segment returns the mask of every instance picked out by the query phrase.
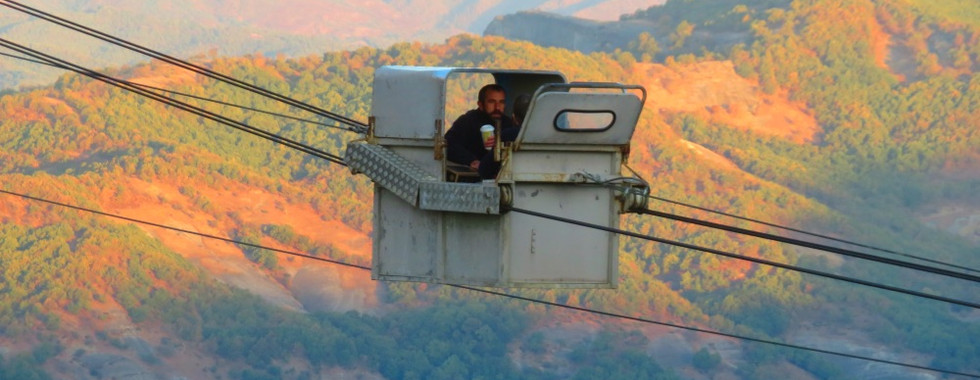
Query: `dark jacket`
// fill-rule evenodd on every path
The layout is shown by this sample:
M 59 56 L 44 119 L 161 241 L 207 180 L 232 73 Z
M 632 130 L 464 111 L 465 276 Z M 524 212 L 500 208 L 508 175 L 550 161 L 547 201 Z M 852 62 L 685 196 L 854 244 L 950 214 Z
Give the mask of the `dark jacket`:
M 469 165 L 472 161 L 481 159 L 487 152 L 483 144 L 480 128 L 485 124 L 494 125 L 495 121 L 490 115 L 478 109 L 474 109 L 467 112 L 457 119 L 445 135 L 447 146 L 447 160 L 464 165 Z M 514 127 L 513 122 L 506 116 L 501 119 L 501 128 L 505 130 Z

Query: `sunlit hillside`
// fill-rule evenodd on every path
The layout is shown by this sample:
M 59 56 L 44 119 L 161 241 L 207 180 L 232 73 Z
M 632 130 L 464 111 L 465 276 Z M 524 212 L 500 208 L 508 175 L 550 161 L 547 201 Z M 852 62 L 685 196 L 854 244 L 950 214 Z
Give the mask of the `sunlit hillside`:
M 301 379 L 337 378 L 432 379 L 489 378 L 809 379 L 941 377 L 934 372 L 860 361 L 550 307 L 436 285 L 371 282 L 369 272 L 316 259 L 370 266 L 372 187 L 367 179 L 342 167 L 74 74 L 65 74 L 52 86 L 0 94 L 0 293 L 0 378 L 162 378 Z M 587 54 L 493 37 L 457 36 L 438 44 L 400 43 L 384 49 L 366 48 L 288 59 L 253 55 L 207 59 L 209 68 L 358 120 L 368 119 L 374 70 L 381 65 L 453 65 L 562 71 L 570 81 L 606 81 L 643 84 L 649 95 L 631 146 L 629 165 L 652 185 L 650 208 L 800 238 L 812 237 L 661 201 L 677 201 L 970 268 L 979 268 L 980 124 L 979 29 L 955 19 L 916 17 L 918 9 L 902 2 L 826 0 L 807 3 L 759 0 L 697 8 L 692 1 L 672 1 L 631 16 L 670 21 L 676 38 L 640 34 L 626 49 Z M 507 290 L 527 297 L 739 335 L 953 371 L 977 373 L 980 311 L 667 245 L 623 237 L 618 290 Z M 622 223 L 629 231 L 977 303 L 975 284 L 648 216 L 630 215 Z M 109 75 L 223 102 L 313 119 L 284 105 L 157 63 L 105 69 Z M 229 117 L 339 155 L 356 133 L 170 94 Z M 748 43 L 699 49 L 684 34 L 706 38 L 729 26 Z M 80 210 L 13 195 L 7 191 L 76 206 Z

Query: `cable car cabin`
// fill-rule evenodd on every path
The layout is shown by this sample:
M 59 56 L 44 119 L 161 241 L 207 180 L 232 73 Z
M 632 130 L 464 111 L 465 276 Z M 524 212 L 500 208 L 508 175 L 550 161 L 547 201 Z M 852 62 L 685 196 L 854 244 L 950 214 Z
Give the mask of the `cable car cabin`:
M 617 234 L 509 210 L 522 209 L 617 229 L 620 213 L 645 206 L 648 186 L 621 176 L 621 167 L 646 95 L 643 87 L 604 83 L 567 83 L 560 72 L 458 68 L 385 66 L 375 72 L 371 129 L 364 141 L 349 144 L 346 159 L 352 171 L 368 175 L 375 183 L 372 279 L 498 287 L 609 288 L 617 287 L 619 242 Z M 447 79 L 461 73 L 485 73 L 506 90 L 508 116 L 518 94 L 534 94 L 519 135 L 511 144 L 498 141 L 493 149 L 502 166 L 497 178 L 469 183 L 456 181 L 467 174 L 448 170 L 443 134 L 457 115 L 446 115 Z M 609 187 L 610 183 L 634 185 Z

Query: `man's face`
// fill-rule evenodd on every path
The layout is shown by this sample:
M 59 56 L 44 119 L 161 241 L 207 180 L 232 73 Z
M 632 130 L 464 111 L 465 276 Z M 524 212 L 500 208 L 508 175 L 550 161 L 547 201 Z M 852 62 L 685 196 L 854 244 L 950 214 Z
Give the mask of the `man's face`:
M 492 118 L 497 119 L 503 117 L 505 106 L 505 93 L 500 91 L 495 91 L 491 90 L 486 92 L 485 99 L 481 102 L 477 102 L 480 109 L 490 115 Z

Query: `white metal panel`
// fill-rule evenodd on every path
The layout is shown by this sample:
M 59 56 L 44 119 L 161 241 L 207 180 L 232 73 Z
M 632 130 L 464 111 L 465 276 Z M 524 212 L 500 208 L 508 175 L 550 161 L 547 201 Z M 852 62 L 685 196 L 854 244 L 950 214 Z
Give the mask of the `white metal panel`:
M 518 149 L 525 143 L 531 144 L 572 145 L 584 144 L 601 145 L 623 145 L 628 143 L 634 131 L 642 106 L 642 100 L 633 93 L 587 93 L 565 92 L 541 92 L 535 97 L 528 112 L 527 118 L 516 141 Z M 603 131 L 577 131 L 561 130 L 556 127 L 556 120 L 563 111 L 590 112 L 611 112 L 616 116 L 612 126 Z
M 375 135 L 379 137 L 394 138 L 424 139 L 431 140 L 435 135 L 435 121 L 443 119 L 444 111 L 445 76 L 452 72 L 452 68 L 424 67 L 400 67 L 384 66 L 376 69 L 373 87 L 372 114 L 375 118 Z
M 441 212 L 419 210 L 392 193 L 380 187 L 375 188 L 375 221 L 372 278 L 377 279 L 421 281 L 432 281 L 436 274 L 436 267 L 441 247 L 439 233 L 441 229 Z
M 501 269 L 501 241 L 505 238 L 501 231 L 500 215 L 483 215 L 448 213 L 444 213 L 445 244 L 444 269 L 442 276 L 447 283 L 491 286 L 498 285 Z
M 550 150 L 525 150 L 513 152 L 507 171 L 501 173 L 500 178 L 505 179 L 533 181 L 565 182 L 569 180 L 577 173 L 585 173 L 601 175 L 619 174 L 619 160 L 620 154 L 616 152 L 564 151 Z M 548 148 L 555 149 L 554 145 Z
M 611 287 L 615 285 L 615 248 L 618 244 L 618 238 L 609 232 L 518 213 L 511 213 L 506 216 L 511 229 L 508 280 L 515 283 L 539 283 L 562 284 L 569 286 L 591 284 Z M 515 191 L 515 207 L 587 222 L 605 226 L 609 225 L 612 216 L 610 212 L 611 196 L 610 191 L 596 188 L 579 188 L 554 184 L 530 184 Z

